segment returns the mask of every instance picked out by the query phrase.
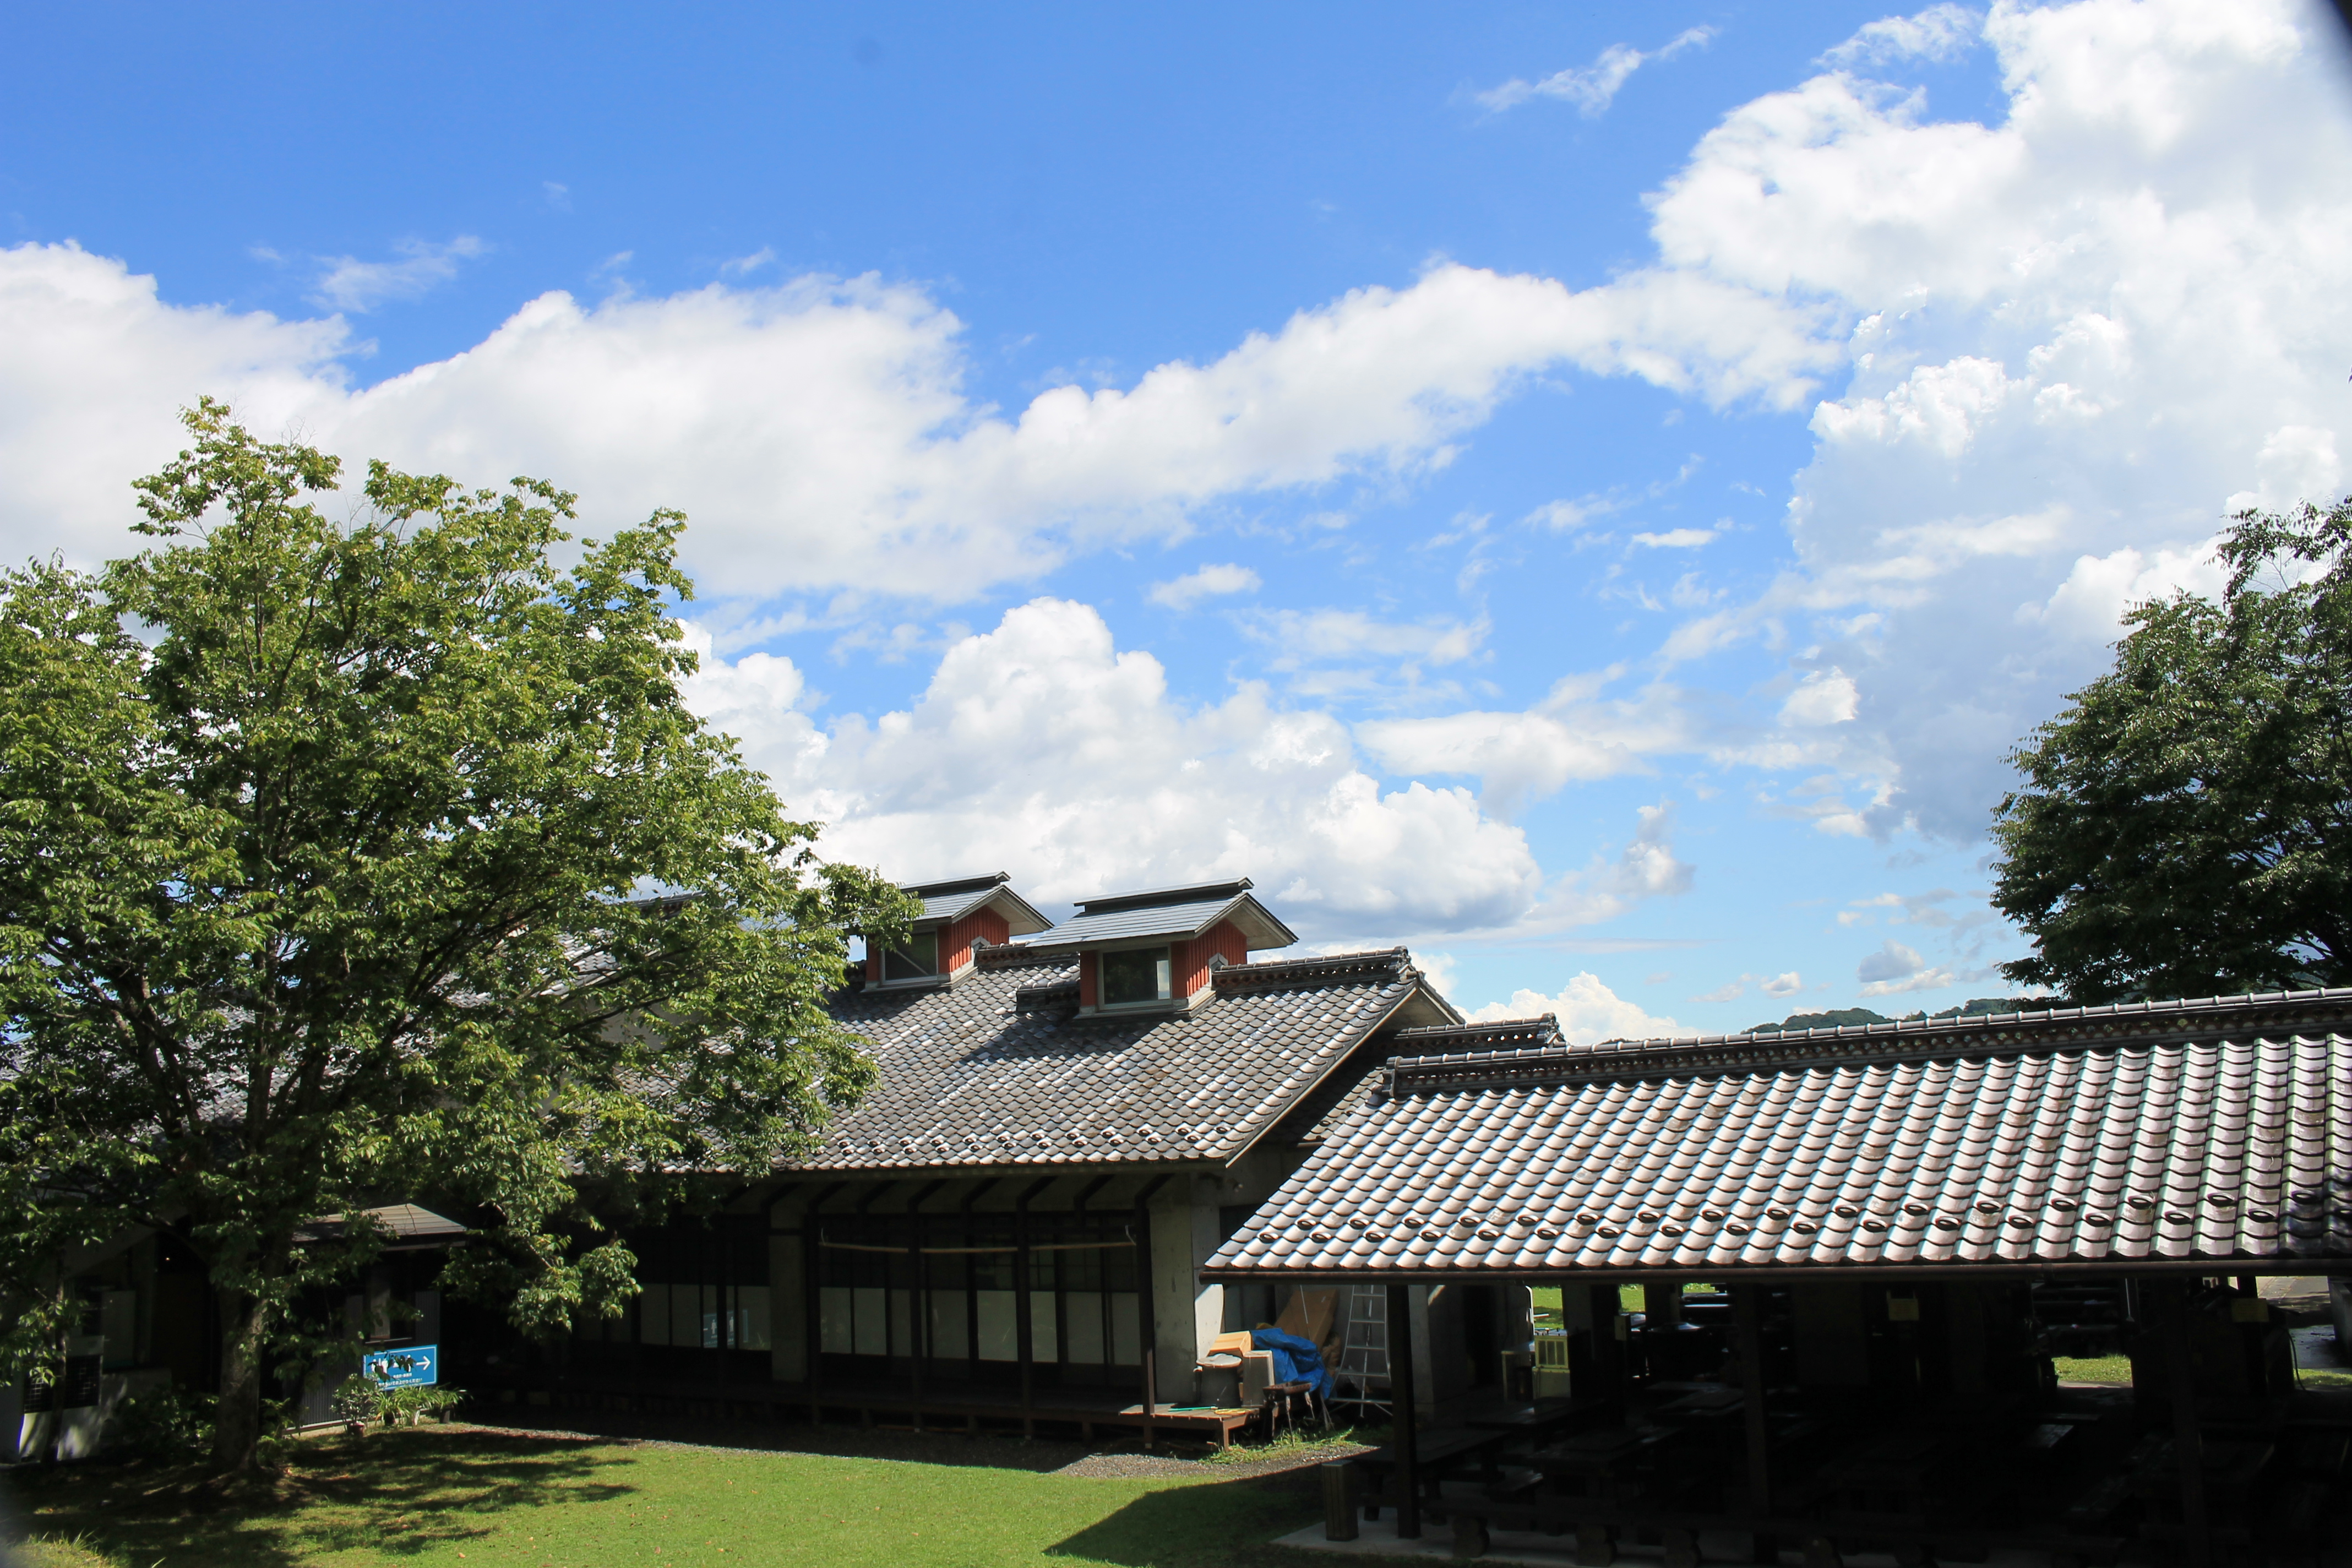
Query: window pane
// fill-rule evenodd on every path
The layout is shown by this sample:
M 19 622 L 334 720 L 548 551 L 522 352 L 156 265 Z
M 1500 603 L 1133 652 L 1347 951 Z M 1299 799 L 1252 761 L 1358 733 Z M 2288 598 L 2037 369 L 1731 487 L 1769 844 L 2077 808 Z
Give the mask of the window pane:
M 884 975 L 885 980 L 910 979 L 937 973 L 937 931 L 912 933 L 901 943 L 889 949 L 885 954 Z
M 977 1359 L 1009 1363 L 1017 1359 L 1017 1335 L 1014 1292 L 1008 1289 L 982 1289 L 976 1292 L 978 1335 Z
M 1040 1290 L 1031 1292 L 1032 1354 L 1034 1363 L 1050 1363 L 1058 1361 L 1055 1293 Z
M 853 1290 L 846 1287 L 825 1286 L 820 1288 L 821 1350 L 826 1353 L 846 1354 L 855 1352 Z
M 669 1339 L 669 1291 L 667 1283 L 643 1284 L 637 1303 L 641 1342 L 650 1345 L 667 1345 Z
M 861 1287 L 853 1290 L 854 1352 L 862 1355 L 884 1355 L 888 1353 L 887 1323 L 885 1289 Z
M 736 1326 L 736 1348 L 751 1351 L 770 1350 L 770 1291 L 767 1286 L 744 1286 L 737 1289 Z
M 1134 1292 L 1122 1291 L 1110 1294 L 1111 1338 L 1111 1362 L 1120 1365 L 1140 1365 L 1140 1343 L 1139 1302 Z
M 971 1356 L 968 1298 L 962 1289 L 936 1289 L 928 1293 L 930 1307 L 929 1354 L 935 1359 L 963 1360 Z
M 1169 995 L 1169 949 L 1160 948 L 1105 952 L 1099 956 L 1103 1005 L 1114 1005 L 1164 999 Z
M 1104 1298 L 1098 1291 L 1073 1291 L 1064 1294 L 1068 1339 L 1063 1359 L 1073 1363 L 1099 1364 L 1105 1360 Z

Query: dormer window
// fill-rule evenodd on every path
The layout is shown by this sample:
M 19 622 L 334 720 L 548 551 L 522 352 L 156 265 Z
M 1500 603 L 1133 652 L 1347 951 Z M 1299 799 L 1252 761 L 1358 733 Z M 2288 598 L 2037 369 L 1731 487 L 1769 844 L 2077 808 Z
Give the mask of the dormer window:
M 1007 874 L 1001 873 L 905 887 L 901 889 L 919 900 L 922 908 L 907 935 L 889 944 L 867 938 L 863 983 L 867 985 L 923 987 L 952 983 L 971 971 L 977 952 L 1049 929 L 1051 922 L 1011 889 Z
M 938 973 L 938 936 L 935 931 L 912 932 L 899 943 L 887 949 L 883 957 L 883 978 L 887 981 L 914 980 Z
M 1076 916 L 1054 930 L 1050 942 L 1056 948 L 1075 949 L 1078 963 L 1079 1016 L 1105 1009 L 1192 1009 L 1214 1001 L 1213 976 L 1218 968 L 1248 963 L 1251 952 L 1290 945 L 1297 938 L 1250 895 L 1251 882 L 1238 880 L 1105 896 L 1081 901 Z
M 1170 947 L 1160 947 L 1108 952 L 1101 955 L 1101 1005 L 1109 1006 L 1152 1002 L 1165 1002 L 1171 998 L 1171 963 Z

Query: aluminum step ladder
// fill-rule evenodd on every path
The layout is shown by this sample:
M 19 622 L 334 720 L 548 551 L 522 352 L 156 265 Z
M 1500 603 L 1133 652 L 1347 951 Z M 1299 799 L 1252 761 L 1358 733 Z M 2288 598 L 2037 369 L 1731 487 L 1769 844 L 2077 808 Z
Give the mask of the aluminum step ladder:
M 1328 1404 L 1354 1411 L 1359 1421 L 1372 1414 L 1389 1417 L 1391 1394 L 1386 1289 L 1384 1286 L 1352 1286 L 1347 1300 L 1347 1315 L 1337 1377 L 1338 1390 Z

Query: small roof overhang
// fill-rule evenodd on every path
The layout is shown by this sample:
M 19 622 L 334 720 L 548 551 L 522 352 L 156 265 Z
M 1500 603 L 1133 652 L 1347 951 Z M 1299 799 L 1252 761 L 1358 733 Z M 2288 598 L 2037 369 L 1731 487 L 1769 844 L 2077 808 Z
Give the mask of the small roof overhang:
M 991 906 L 1006 921 L 1013 937 L 1028 935 L 1050 930 L 1053 922 L 1011 889 L 1009 873 L 1001 872 L 904 886 L 899 889 L 922 901 L 923 910 L 911 925 L 915 931 L 937 930 Z
M 1052 931 L 1052 946 L 1095 946 L 1195 938 L 1228 920 L 1240 931 L 1250 952 L 1292 946 L 1299 938 L 1251 895 L 1252 882 L 1246 878 L 1227 881 L 1116 894 L 1080 901 L 1077 914 Z
M 415 1204 L 399 1204 L 354 1212 L 391 1235 L 385 1250 L 408 1250 L 453 1245 L 469 1234 L 466 1226 Z M 298 1231 L 298 1240 L 310 1242 L 340 1239 L 351 1233 L 352 1216 L 341 1212 L 319 1215 Z

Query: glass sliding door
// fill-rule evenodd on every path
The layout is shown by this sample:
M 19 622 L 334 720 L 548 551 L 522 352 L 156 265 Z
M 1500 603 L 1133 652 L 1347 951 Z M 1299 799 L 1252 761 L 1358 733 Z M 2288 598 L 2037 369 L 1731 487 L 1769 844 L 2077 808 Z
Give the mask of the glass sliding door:
M 969 1382 L 1011 1388 L 1020 1382 L 1020 1239 L 1013 1215 L 819 1215 L 816 1257 L 819 1338 L 826 1379 L 835 1386 L 911 1377 L 917 1354 L 927 1386 Z M 1030 1217 L 1028 1319 L 1032 1380 L 1034 1386 L 1128 1386 L 1139 1375 L 1141 1355 L 1135 1246 L 1127 1215 L 1034 1214 Z
M 769 1247 L 765 1215 L 723 1215 L 628 1233 L 625 1238 L 638 1260 L 635 1273 L 640 1291 L 619 1320 L 585 1322 L 575 1331 L 573 1355 L 586 1368 L 702 1381 L 771 1377 Z

